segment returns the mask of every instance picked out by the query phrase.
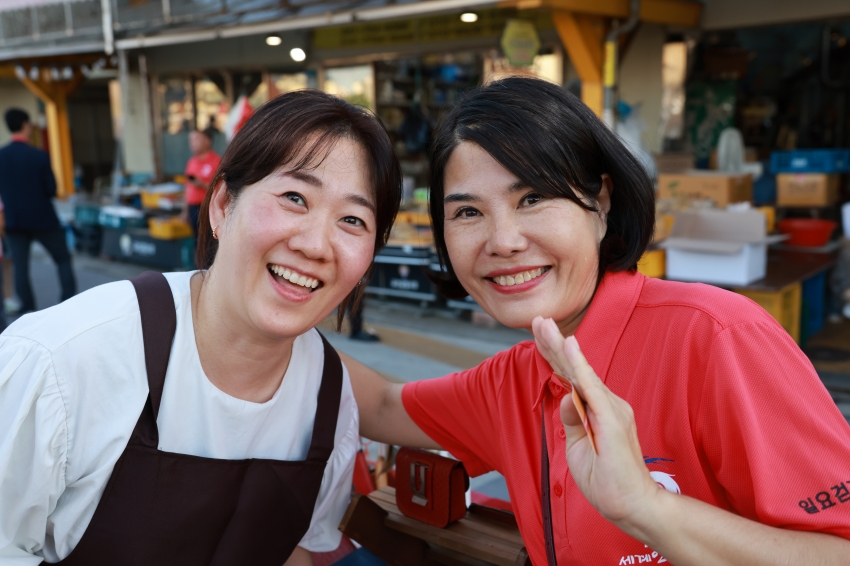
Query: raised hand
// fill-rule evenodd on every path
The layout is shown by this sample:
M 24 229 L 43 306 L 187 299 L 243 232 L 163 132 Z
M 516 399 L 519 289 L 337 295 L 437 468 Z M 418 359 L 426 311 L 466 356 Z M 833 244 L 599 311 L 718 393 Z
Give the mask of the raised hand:
M 595 438 L 596 450 L 592 445 L 575 404 L 570 396 L 563 396 L 560 409 L 567 442 L 566 456 L 571 474 L 578 487 L 592 505 L 607 519 L 615 523 L 626 521 L 639 521 L 641 516 L 650 511 L 659 490 L 644 463 L 638 439 L 633 411 L 627 402 L 613 394 L 596 374 L 583 355 L 575 337 L 564 338 L 553 320 L 535 317 L 532 327 L 537 348 L 556 373 L 568 379 L 586 405 L 587 418 Z

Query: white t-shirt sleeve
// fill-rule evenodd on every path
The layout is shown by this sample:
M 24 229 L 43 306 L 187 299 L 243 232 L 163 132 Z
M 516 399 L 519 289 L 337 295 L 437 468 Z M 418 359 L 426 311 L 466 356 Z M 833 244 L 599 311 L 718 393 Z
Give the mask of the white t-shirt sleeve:
M 0 503 L 0 565 L 37 566 L 44 560 L 38 554 L 44 546 L 49 519 L 65 486 L 65 472 L 67 460 L 68 430 L 64 403 L 49 352 L 39 344 L 29 339 L 10 336 L 0 336 Z
M 355 456 L 360 444 L 359 425 L 359 416 L 350 383 L 347 369 L 343 365 L 343 388 L 334 449 L 327 463 L 309 529 L 298 545 L 312 552 L 330 552 L 336 550 L 340 543 L 342 534 L 339 530 L 340 523 L 351 499 L 351 490 Z

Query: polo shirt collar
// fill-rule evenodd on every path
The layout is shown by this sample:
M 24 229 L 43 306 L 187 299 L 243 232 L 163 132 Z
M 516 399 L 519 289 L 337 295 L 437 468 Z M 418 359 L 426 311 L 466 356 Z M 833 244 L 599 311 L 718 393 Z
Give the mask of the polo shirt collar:
M 626 327 L 639 298 L 646 277 L 638 273 L 624 272 L 610 272 L 605 275 L 592 300 L 590 305 L 575 334 L 577 340 L 588 362 L 600 378 L 605 381 L 615 349 Z M 554 373 L 551 367 L 535 348 L 535 359 L 540 381 L 538 394 L 534 404 L 534 409 L 541 403 L 547 389 L 559 397 L 570 389 L 565 389 Z

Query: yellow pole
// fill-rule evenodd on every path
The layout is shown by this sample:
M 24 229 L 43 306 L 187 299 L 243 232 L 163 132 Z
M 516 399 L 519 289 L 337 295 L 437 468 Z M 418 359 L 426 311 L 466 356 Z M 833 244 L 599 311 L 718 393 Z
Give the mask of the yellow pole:
M 44 76 L 36 81 L 25 78 L 21 79 L 22 83 L 34 94 L 44 102 L 47 121 L 48 135 L 48 144 L 52 168 L 57 184 L 57 197 L 64 199 L 74 194 L 73 167 L 73 157 L 67 108 L 67 97 L 76 87 L 83 77 L 78 72 L 70 82 L 49 82 Z
M 553 10 L 552 19 L 570 59 L 582 82 L 581 100 L 598 116 L 602 118 L 604 95 L 603 72 L 604 57 L 602 46 L 605 33 L 604 23 L 601 19 L 591 16 L 581 15 L 565 10 Z

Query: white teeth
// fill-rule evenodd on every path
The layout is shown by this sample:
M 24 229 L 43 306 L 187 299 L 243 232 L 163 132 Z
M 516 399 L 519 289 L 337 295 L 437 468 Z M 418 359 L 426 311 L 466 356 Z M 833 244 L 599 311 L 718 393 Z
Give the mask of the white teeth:
M 270 270 L 278 276 L 294 284 L 313 289 L 317 288 L 319 284 L 318 280 L 297 273 L 281 266 L 275 265 L 271 265 Z
M 493 277 L 493 280 L 498 284 L 504 286 L 511 286 L 521 284 L 529 281 L 543 274 L 544 272 L 544 268 L 537 268 L 537 269 L 521 272 L 513 275 Z

